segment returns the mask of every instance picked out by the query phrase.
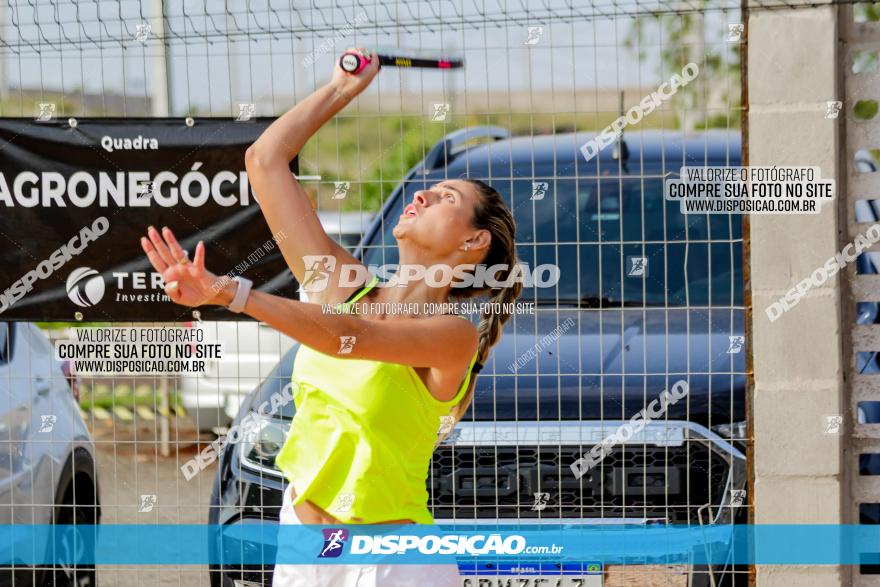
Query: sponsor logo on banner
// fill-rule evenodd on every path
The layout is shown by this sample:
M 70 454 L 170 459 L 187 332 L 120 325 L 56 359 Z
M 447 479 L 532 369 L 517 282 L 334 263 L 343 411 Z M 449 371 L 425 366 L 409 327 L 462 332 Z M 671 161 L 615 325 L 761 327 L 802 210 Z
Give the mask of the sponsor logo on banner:
M 164 284 L 161 274 L 154 272 L 112 272 L 112 277 L 107 283 L 97 270 L 87 267 L 80 267 L 72 272 L 67 279 L 66 285 L 69 299 L 78 306 L 85 308 L 95 306 L 105 298 L 105 294 L 110 293 L 106 300 L 114 302 L 132 302 L 136 303 L 153 302 L 168 302 L 169 298 L 164 291 Z
M 70 300 L 80 307 L 90 307 L 100 302 L 104 295 L 105 291 L 105 284 L 103 279 L 96 270 L 86 267 L 81 267 L 73 271 L 68 277 L 66 283 L 66 287 Z

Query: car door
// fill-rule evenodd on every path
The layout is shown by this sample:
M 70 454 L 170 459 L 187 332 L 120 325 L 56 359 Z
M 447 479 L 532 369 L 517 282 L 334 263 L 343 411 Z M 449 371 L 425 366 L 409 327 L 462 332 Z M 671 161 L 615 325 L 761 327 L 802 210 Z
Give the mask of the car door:
M 46 505 L 54 503 L 56 478 L 70 438 L 69 425 L 70 417 L 67 404 L 70 394 L 48 338 L 35 324 L 28 323 L 18 325 L 19 332 L 16 340 L 23 341 L 16 355 L 11 366 L 17 370 L 18 380 L 27 397 L 29 407 L 27 425 L 23 425 L 22 452 L 18 478 L 13 497 L 17 506 L 14 512 L 14 522 L 22 524 L 43 524 L 52 521 L 53 508 Z
M 26 354 L 26 344 L 22 345 L 21 326 L 6 322 L 0 322 L 0 524 L 9 524 L 13 522 L 13 518 L 16 488 L 27 472 L 24 461 L 25 439 L 31 418 L 31 408 L 30 387 L 21 364 L 21 357 Z
M 27 419 L 27 400 L 18 390 L 19 386 L 14 385 L 12 378 L 12 370 L 10 366 L 10 356 L 13 345 L 11 340 L 16 330 L 12 324 L 0 321 L 0 524 L 5 525 L 11 524 L 13 520 L 13 489 L 18 479 L 16 471 L 20 470 L 20 463 L 23 447 L 18 425 Z M 2 544 L 0 550 L 4 558 L 10 557 L 16 545 Z

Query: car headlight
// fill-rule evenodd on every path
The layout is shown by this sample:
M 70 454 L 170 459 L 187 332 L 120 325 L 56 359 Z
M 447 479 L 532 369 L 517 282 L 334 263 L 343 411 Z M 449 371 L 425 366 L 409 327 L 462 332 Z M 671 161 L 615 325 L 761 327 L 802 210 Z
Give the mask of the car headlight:
M 280 472 L 275 465 L 275 460 L 284 444 L 290 427 L 290 421 L 261 415 L 252 412 L 241 422 L 241 439 L 239 445 L 239 453 L 242 464 L 253 469 L 274 474 L 280 476 Z
M 718 435 L 727 440 L 742 441 L 746 441 L 747 428 L 746 421 L 741 422 L 727 423 L 712 426 L 711 429 Z

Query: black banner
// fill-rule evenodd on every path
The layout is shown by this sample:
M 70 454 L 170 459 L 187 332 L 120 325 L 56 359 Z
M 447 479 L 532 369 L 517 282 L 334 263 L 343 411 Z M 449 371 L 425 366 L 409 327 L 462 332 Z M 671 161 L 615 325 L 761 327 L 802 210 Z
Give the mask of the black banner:
M 168 301 L 160 281 L 138 243 L 149 225 L 170 227 L 191 256 L 199 239 L 205 241 L 207 268 L 217 274 L 246 275 L 262 290 L 296 299 L 297 286 L 277 247 L 247 181 L 243 154 L 274 119 L 256 118 L 249 121 L 195 118 L 190 125 L 183 119 L 129 118 L 61 119 L 42 122 L 21 118 L 0 118 L 0 241 L 4 256 L 0 269 L 0 320 L 59 321 L 191 321 L 192 310 Z M 202 318 L 214 320 L 242 319 L 215 306 L 199 308 Z M 298 172 L 295 159 L 290 171 Z

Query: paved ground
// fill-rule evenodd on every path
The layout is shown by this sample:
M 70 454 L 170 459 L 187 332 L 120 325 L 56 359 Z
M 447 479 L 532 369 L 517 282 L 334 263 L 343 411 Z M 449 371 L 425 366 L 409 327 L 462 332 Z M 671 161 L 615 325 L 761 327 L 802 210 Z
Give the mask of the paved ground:
M 636 585 L 643 587 L 686 587 L 687 583 L 686 567 L 679 565 L 646 565 L 642 566 L 610 566 L 606 568 L 606 575 L 603 587 L 628 587 Z
M 130 423 L 96 423 L 92 432 L 97 448 L 103 524 L 156 524 L 207 523 L 209 498 L 216 470 L 214 465 L 188 481 L 181 475 L 180 466 L 195 454 L 198 436 L 185 420 L 180 420 L 180 425 L 171 427 L 171 455 L 162 458 L 153 425 L 136 426 Z M 98 583 L 101 587 L 162 586 L 209 586 L 206 567 L 187 566 L 175 567 L 133 567 L 103 566 L 99 569 Z M 155 496 L 155 504 L 150 508 L 141 508 L 142 496 Z

